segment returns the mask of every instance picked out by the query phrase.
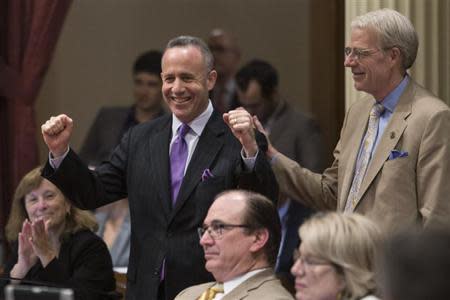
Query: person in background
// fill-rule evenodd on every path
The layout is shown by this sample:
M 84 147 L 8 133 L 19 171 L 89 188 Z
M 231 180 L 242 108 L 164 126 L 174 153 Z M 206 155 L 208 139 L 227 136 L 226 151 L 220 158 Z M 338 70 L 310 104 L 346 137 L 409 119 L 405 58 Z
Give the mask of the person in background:
M 376 291 L 376 282 L 374 272 L 376 255 L 382 241 L 381 232 L 375 223 L 363 216 L 356 214 L 344 214 L 333 212 L 318 213 L 306 221 L 299 229 L 299 234 L 302 241 L 297 254 L 296 261 L 292 269 L 292 273 L 295 277 L 296 300 L 377 300 L 378 298 L 373 295 Z
M 98 113 L 82 145 L 80 152 L 80 157 L 86 164 L 92 168 L 96 167 L 103 161 L 108 159 L 116 146 L 118 145 L 123 135 L 132 127 L 138 124 L 152 120 L 164 114 L 164 108 L 161 90 L 162 82 L 160 78 L 162 53 L 157 50 L 150 50 L 138 56 L 134 63 L 132 70 L 133 88 L 133 94 L 134 100 L 132 105 L 128 107 L 115 106 L 111 107 L 102 107 Z
M 162 83 L 161 76 L 161 66 L 162 52 L 155 50 L 150 50 L 137 57 L 132 70 L 134 104 L 129 107 L 102 107 L 96 117 L 81 148 L 80 157 L 90 168 L 95 168 L 103 161 L 107 160 L 122 137 L 129 129 L 138 124 L 152 120 L 164 114 L 163 100 L 161 90 Z M 112 256 L 113 266 L 122 268 L 128 266 L 130 247 L 130 218 L 127 198 L 97 209 L 95 214 L 99 227 L 97 234 L 104 239 Z
M 49 159 L 42 174 L 60 188 L 75 204 L 85 209 L 93 209 L 128 196 L 130 209 L 131 233 L 130 257 L 127 276 L 127 299 L 173 299 L 180 291 L 189 286 L 210 280 L 212 275 L 204 269 L 203 251 L 198 243 L 197 229 L 202 223 L 215 196 L 225 190 L 239 187 L 260 192 L 275 202 L 278 191 L 278 186 L 269 164 L 255 137 L 260 134 L 254 130 L 250 114 L 243 109 L 236 109 L 222 115 L 215 111 L 207 94 L 214 86 L 217 74 L 213 67 L 213 57 L 206 44 L 199 38 L 188 36 L 180 36 L 168 41 L 162 60 L 162 90 L 165 101 L 172 113 L 150 122 L 138 125 L 129 130 L 108 161 L 102 164 L 94 171 L 88 169 L 69 146 L 73 125 L 72 119 L 64 114 L 51 118 L 41 127 L 44 140 L 49 148 Z
M 450 155 L 450 109 L 446 104 L 414 81 L 407 71 L 414 63 L 418 48 L 417 34 L 412 24 L 405 16 L 391 9 L 383 9 L 370 12 L 356 18 L 351 24 L 351 35 L 345 51 L 344 65 L 352 71 L 355 89 L 370 94 L 351 105 L 346 114 L 339 141 L 334 152 L 335 159 L 332 165 L 321 174 L 312 172 L 284 155 L 269 145 L 267 155 L 272 158 L 272 166 L 281 189 L 291 197 L 301 199 L 305 204 L 321 210 L 326 209 L 349 212 L 355 212 L 365 215 L 374 221 L 386 232 L 417 223 L 423 226 L 449 226 L 450 220 L 450 183 L 450 164 L 446 163 Z
M 49 181 L 41 177 L 42 168 L 38 167 L 26 174 L 22 179 L 16 189 L 8 222 L 6 226 L 6 235 L 13 248 L 11 257 L 5 264 L 5 274 L 18 280 L 12 280 L 13 284 L 19 284 L 22 279 L 27 284 L 31 281 L 35 281 L 39 285 L 46 284 L 51 286 L 73 288 L 75 295 L 75 299 L 113 299 L 115 287 L 111 258 L 105 244 L 94 232 L 97 226 L 94 217 L 90 212 L 82 211 L 71 205 L 71 203 L 56 186 Z M 3 287 L 0 288 L 3 293 Z
M 217 78 L 216 83 L 210 94 L 213 105 L 217 111 L 224 113 L 229 111 L 238 107 L 238 102 L 236 88 L 236 83 L 234 77 L 239 65 L 241 57 L 241 51 L 235 36 L 226 30 L 216 28 L 211 31 L 207 39 L 207 43 L 214 57 L 214 67 L 217 72 Z
M 198 229 L 200 242 L 203 248 L 206 261 L 205 268 L 214 275 L 215 281 L 190 287 L 180 293 L 175 299 L 180 300 L 202 299 L 215 300 L 219 299 L 226 300 L 244 299 L 249 300 L 288 300 L 293 298 L 276 277 L 273 269 L 276 261 L 281 235 L 281 228 L 275 205 L 262 195 L 242 190 L 231 190 L 219 194 L 211 206 L 202 226 Z
M 289 158 L 316 172 L 322 171 L 324 166 L 323 159 L 323 147 L 321 133 L 317 123 L 311 118 L 295 109 L 280 95 L 278 71 L 268 62 L 260 59 L 254 59 L 244 65 L 236 74 L 237 91 L 240 104 L 252 115 L 256 118 L 254 122 L 259 122 L 271 141 L 272 145 Z M 294 279 L 290 272 L 293 261 L 293 251 L 299 246 L 299 240 L 297 232 L 299 227 L 306 218 L 311 215 L 312 210 L 301 204 L 301 199 L 289 199 L 281 189 L 278 207 L 282 228 L 282 236 L 279 254 L 275 270 L 289 291 L 294 292 Z
M 390 236 L 384 246 L 378 261 L 380 273 L 377 275 L 383 299 L 388 300 L 406 299 L 411 300 L 420 300 L 424 299 L 443 300 L 449 299 L 450 291 L 449 279 L 450 277 L 450 232 L 449 228 L 426 228 L 424 231 L 416 227 L 412 227 L 402 230 Z

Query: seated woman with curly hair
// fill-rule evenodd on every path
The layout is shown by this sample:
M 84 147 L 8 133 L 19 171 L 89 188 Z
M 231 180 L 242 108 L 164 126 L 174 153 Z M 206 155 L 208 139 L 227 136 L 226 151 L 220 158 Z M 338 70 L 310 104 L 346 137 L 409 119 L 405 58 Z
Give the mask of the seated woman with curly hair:
M 5 274 L 17 280 L 12 280 L 13 284 L 32 282 L 46 283 L 50 286 L 73 288 L 75 295 L 75 299 L 109 299 L 114 296 L 115 280 L 113 275 L 111 258 L 105 243 L 93 233 L 97 226 L 95 219 L 90 212 L 80 210 L 71 205 L 59 189 L 49 181 L 41 177 L 41 168 L 35 168 L 24 176 L 16 189 L 8 222 L 6 228 L 6 236 L 13 248 L 12 256 L 5 265 Z
M 372 295 L 376 289 L 374 272 L 375 256 L 381 241 L 381 233 L 375 224 L 365 217 L 357 214 L 343 214 L 332 212 L 328 213 L 319 213 L 313 216 L 300 226 L 299 233 L 302 242 L 299 248 L 299 253 L 291 271 L 295 278 L 296 300 L 363 300 L 370 300 L 379 299 Z

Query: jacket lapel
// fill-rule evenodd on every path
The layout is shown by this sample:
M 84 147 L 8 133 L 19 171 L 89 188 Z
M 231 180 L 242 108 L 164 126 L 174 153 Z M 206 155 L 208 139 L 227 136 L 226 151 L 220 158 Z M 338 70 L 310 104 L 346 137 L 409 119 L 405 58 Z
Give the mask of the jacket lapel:
M 273 273 L 273 269 L 269 269 L 260 272 L 244 281 L 235 288 L 228 294 L 226 294 L 221 300 L 238 300 L 247 298 L 249 293 L 253 290 L 257 289 L 265 282 L 273 280 L 277 280 Z
M 206 125 L 199 140 L 188 166 L 180 188 L 179 194 L 174 208 L 171 213 L 169 223 L 187 200 L 196 186 L 200 183 L 203 171 L 211 166 L 218 153 L 223 146 L 224 141 L 221 137 L 226 131 L 225 125 L 218 113 L 214 111 L 210 119 Z
M 376 176 L 382 168 L 387 159 L 402 135 L 407 126 L 406 120 L 411 113 L 411 109 L 413 96 L 413 86 L 411 81 L 404 92 L 400 97 L 399 101 L 383 134 L 368 167 L 367 172 L 362 182 L 355 207 L 356 207 L 363 196 Z
M 366 101 L 364 105 L 357 111 L 353 112 L 356 117 L 355 124 L 351 126 L 349 135 L 347 140 L 342 140 L 342 145 L 351 145 L 350 148 L 349 153 L 346 157 L 344 153 L 341 154 L 343 161 L 340 161 L 339 164 L 343 164 L 345 169 L 344 173 L 344 177 L 342 181 L 341 195 L 339 205 L 340 211 L 343 211 L 347 200 L 348 195 L 353 179 L 354 171 L 360 147 L 361 142 L 366 131 L 370 111 L 375 101 Z
M 149 141 L 149 146 L 152 150 L 152 158 L 150 159 L 152 162 L 151 169 L 156 182 L 157 182 L 158 194 L 162 202 L 163 210 L 166 216 L 170 214 L 171 210 L 171 205 L 170 182 L 169 178 L 170 174 L 169 169 L 169 146 L 171 135 L 171 116 L 166 118 L 166 122 L 162 122 L 161 128 L 159 130 Z

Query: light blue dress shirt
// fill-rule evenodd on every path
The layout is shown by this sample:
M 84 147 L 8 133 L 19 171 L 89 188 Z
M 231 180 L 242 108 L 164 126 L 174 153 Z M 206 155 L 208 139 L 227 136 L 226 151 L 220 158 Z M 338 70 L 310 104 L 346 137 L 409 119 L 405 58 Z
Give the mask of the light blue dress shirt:
M 410 80 L 409 76 L 407 74 L 397 87 L 383 99 L 378 101 L 383 105 L 385 109 L 380 118 L 378 126 L 378 130 L 374 146 L 372 149 L 370 159 L 370 161 L 374 153 L 389 122 L 401 96 Z M 361 144 L 365 137 L 365 133 L 361 141 L 357 159 L 359 160 L 361 153 Z

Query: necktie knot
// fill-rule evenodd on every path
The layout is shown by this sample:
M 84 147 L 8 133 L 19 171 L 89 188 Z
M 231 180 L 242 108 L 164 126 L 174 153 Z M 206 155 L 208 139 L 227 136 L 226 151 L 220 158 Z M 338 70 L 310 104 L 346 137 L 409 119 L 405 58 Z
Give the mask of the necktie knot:
M 376 103 L 372 108 L 370 115 L 373 117 L 380 117 L 383 113 L 385 109 L 383 105 L 379 103 Z
M 220 283 L 216 283 L 216 284 L 211 287 L 210 287 L 200 296 L 199 300 L 213 300 L 218 293 L 224 293 L 223 284 Z

